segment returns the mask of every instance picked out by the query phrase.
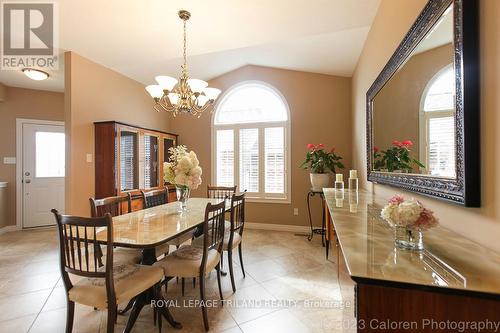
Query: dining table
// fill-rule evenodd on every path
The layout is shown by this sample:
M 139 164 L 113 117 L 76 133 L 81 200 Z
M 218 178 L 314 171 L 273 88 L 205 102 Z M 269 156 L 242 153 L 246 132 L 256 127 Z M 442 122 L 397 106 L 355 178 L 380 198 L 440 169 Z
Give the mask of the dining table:
M 179 202 L 173 202 L 113 217 L 113 246 L 127 248 L 138 249 L 142 251 L 141 265 L 153 265 L 157 260 L 155 248 L 193 230 L 203 224 L 205 219 L 205 209 L 208 204 L 219 204 L 223 199 L 199 198 L 190 198 L 187 202 L 187 210 L 182 210 Z M 130 315 L 123 333 L 130 332 L 143 307 L 151 303 L 151 301 L 160 295 L 152 288 L 143 292 L 132 300 Z M 167 307 L 158 307 L 159 312 L 173 328 L 181 329 L 182 325 L 173 318 Z M 100 243 L 105 244 L 107 240 L 107 230 L 103 229 L 96 234 L 96 240 Z M 226 211 L 230 210 L 230 200 L 226 200 Z M 156 298 L 156 304 L 170 304 L 167 302 L 159 302 Z

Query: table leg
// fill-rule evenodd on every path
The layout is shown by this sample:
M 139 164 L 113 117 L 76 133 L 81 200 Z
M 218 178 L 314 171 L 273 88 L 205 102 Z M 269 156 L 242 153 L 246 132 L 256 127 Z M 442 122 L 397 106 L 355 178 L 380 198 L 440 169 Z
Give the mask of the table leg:
M 124 331 L 122 333 L 126 333 L 130 332 L 140 313 L 143 307 L 147 305 L 151 306 L 151 301 L 155 300 L 157 304 L 168 304 L 162 297 L 160 293 L 160 288 L 153 286 L 136 297 L 129 317 Z M 176 322 L 169 311 L 167 307 L 158 306 L 157 309 L 159 312 L 167 321 L 173 328 L 180 329 L 183 327 L 179 322 Z M 149 249 L 143 249 L 142 254 L 142 260 L 141 264 L 146 265 L 152 265 L 156 260 L 156 254 L 154 248 Z
M 314 233 L 312 222 L 310 206 L 310 201 L 311 193 L 309 192 L 308 191 L 307 198 L 308 215 L 309 219 L 311 232 L 309 236 L 308 235 L 308 240 L 311 241 L 313 237 Z
M 320 198 L 322 202 L 322 230 L 321 228 L 322 244 L 324 248 L 326 244 L 326 233 L 325 208 L 325 201 L 323 195 L 321 195 Z

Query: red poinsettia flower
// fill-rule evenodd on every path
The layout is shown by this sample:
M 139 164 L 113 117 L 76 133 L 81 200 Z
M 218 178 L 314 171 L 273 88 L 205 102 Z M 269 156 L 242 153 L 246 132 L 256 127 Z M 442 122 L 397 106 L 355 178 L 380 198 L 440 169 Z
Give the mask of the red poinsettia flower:
M 307 149 L 311 150 L 315 148 L 315 145 L 311 143 L 307 145 Z
M 332 147 L 330 151 L 330 153 L 334 153 L 336 148 L 337 147 Z
M 317 148 L 324 148 L 324 144 L 321 143 L 317 145 Z
M 402 145 L 408 147 L 412 146 L 413 144 L 414 143 L 410 140 L 406 140 L 402 142 Z
M 374 153 L 375 153 L 379 152 L 379 148 L 378 147 L 374 147 L 373 149 Z
M 397 140 L 393 140 L 392 145 L 396 146 L 401 148 L 403 145 L 402 143 Z

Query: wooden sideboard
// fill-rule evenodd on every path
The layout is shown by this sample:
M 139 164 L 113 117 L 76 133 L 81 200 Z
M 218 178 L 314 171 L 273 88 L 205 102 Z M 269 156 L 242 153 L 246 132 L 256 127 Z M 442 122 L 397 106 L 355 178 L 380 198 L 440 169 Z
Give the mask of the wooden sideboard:
M 343 327 L 346 331 L 369 332 L 391 331 L 396 332 L 449 332 L 453 331 L 476 332 L 473 325 L 487 325 L 480 332 L 492 332 L 500 326 L 500 255 L 445 228 L 438 227 L 425 233 L 424 238 L 425 250 L 421 252 L 402 250 L 394 247 L 393 231 L 380 217 L 380 210 L 386 202 L 366 192 L 353 193 L 345 192 L 342 196 L 336 195 L 334 189 L 325 189 L 324 193 L 327 206 L 327 237 L 331 245 L 330 257 L 337 264 L 340 289 L 345 306 Z
M 125 193 L 131 193 L 133 199 L 132 204 L 133 210 L 142 209 L 142 200 L 140 200 L 140 189 L 157 189 L 164 186 L 163 175 L 163 162 L 169 160 L 168 148 L 178 145 L 178 135 L 161 131 L 144 128 L 114 121 L 94 122 L 95 130 L 95 197 L 100 198 L 118 195 Z M 176 200 L 175 188 L 168 185 L 169 191 L 169 201 Z

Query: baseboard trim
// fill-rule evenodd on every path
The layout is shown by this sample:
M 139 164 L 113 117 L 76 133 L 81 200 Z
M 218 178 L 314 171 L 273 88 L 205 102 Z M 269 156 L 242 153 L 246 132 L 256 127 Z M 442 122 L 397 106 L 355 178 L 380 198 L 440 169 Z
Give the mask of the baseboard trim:
M 304 226 L 289 225 L 275 224 L 261 223 L 257 223 L 245 222 L 245 228 L 259 230 L 281 231 L 299 233 L 305 233 L 309 234 L 310 232 L 310 227 Z
M 2 228 L 0 228 L 0 235 L 4 234 L 8 232 L 16 231 L 17 230 L 17 226 L 15 225 L 9 225 L 11 226 L 6 226 Z

